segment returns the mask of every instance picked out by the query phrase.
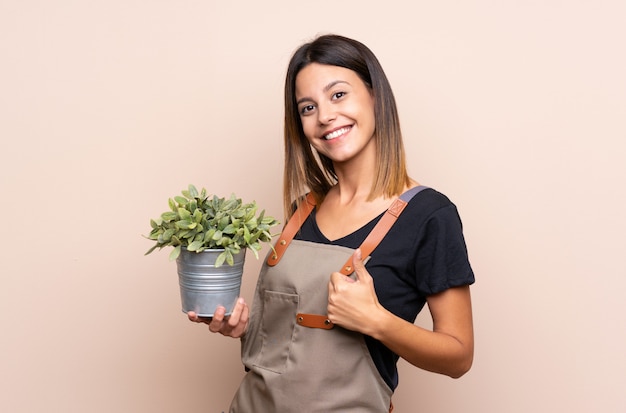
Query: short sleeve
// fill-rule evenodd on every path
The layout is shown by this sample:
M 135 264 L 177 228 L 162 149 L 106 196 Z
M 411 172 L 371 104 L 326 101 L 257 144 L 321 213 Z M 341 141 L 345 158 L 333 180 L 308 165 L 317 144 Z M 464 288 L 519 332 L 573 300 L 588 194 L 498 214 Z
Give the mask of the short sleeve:
M 473 271 L 469 262 L 467 249 L 462 229 L 462 223 L 455 205 L 451 203 L 434 211 L 424 222 L 417 240 L 415 266 L 418 290 L 425 295 L 432 295 L 453 287 L 473 284 L 475 280 Z

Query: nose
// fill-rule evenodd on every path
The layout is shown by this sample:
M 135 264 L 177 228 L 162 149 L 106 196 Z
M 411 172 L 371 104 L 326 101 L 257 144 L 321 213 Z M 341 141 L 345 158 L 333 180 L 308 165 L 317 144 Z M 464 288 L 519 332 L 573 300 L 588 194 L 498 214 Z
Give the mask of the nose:
M 328 104 L 319 104 L 318 107 L 318 122 L 323 125 L 329 124 L 336 119 L 336 113 L 332 105 Z

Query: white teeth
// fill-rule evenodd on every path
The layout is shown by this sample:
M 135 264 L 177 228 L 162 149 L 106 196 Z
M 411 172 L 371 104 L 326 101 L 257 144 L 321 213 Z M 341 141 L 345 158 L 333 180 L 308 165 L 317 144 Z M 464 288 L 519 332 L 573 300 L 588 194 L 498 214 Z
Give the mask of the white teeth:
M 351 128 L 347 127 L 346 128 L 342 128 L 324 136 L 324 139 L 329 140 L 334 139 L 342 135 L 348 131 Z

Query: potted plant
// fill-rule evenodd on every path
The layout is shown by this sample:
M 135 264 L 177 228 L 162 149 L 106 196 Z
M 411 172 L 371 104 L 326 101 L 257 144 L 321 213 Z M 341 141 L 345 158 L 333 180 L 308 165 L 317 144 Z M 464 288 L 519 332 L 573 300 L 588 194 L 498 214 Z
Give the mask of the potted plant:
M 169 210 L 161 214 L 159 218 L 149 220 L 152 230 L 147 238 L 157 243 L 144 254 L 166 247 L 174 247 L 169 256 L 170 260 L 176 260 L 177 264 L 183 312 L 195 311 L 200 317 L 210 317 L 218 305 L 224 306 L 229 314 L 239 294 L 246 248 L 252 250 L 257 259 L 263 242 L 270 243 L 272 238 L 271 228 L 279 224 L 273 217 L 265 216 L 265 209 L 257 215 L 258 208 L 255 202 L 245 203 L 233 194 L 229 199 L 208 195 L 204 188 L 199 192 L 194 185 L 189 185 L 187 190 L 182 190 L 182 196 L 176 196 L 168 200 Z

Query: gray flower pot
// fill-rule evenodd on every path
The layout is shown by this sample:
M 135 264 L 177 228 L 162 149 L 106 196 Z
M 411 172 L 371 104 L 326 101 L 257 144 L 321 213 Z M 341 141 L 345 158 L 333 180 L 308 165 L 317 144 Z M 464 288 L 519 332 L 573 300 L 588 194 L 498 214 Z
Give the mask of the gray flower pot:
M 215 262 L 222 249 L 208 249 L 199 253 L 190 252 L 183 248 L 177 260 L 181 299 L 183 312 L 195 311 L 200 317 L 212 317 L 216 308 L 220 305 L 226 307 L 226 315 L 230 315 L 239 296 L 246 250 L 244 249 L 234 256 L 234 265 L 223 264 L 219 267 L 215 268 Z

